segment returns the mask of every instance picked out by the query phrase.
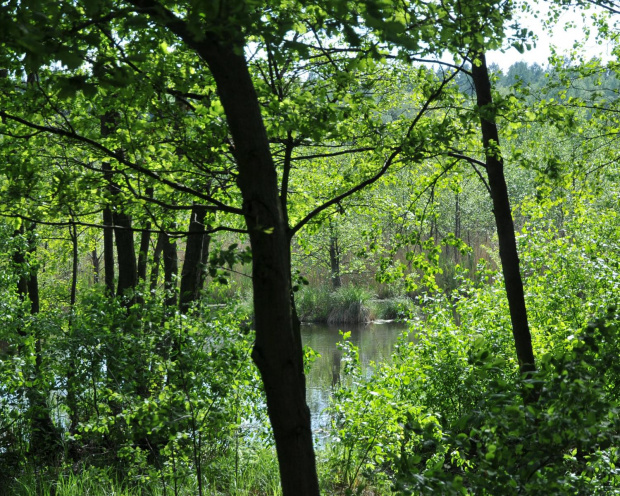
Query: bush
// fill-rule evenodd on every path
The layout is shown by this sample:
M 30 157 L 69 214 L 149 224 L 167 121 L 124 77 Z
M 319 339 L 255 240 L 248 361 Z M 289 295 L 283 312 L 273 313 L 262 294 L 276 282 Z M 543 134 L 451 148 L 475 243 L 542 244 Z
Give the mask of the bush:
M 511 347 L 495 337 L 501 330 L 488 326 L 472 334 L 454 324 L 448 303 L 438 298 L 433 305 L 433 314 L 424 324 L 430 330 L 415 343 L 400 342 L 392 364 L 377 368 L 369 379 L 361 374 L 355 350 L 349 345 L 345 361 L 352 376 L 335 394 L 332 442 L 333 464 L 342 483 L 351 489 L 361 476 L 371 483 L 389 478 L 397 490 L 407 494 L 477 495 L 518 494 L 620 494 L 620 414 L 618 393 L 620 373 L 617 357 L 620 352 L 620 318 L 613 308 L 605 317 L 558 341 L 550 351 L 539 358 L 537 375 L 526 379 L 518 374 Z M 533 388 L 538 392 L 538 400 L 524 405 L 524 392 Z

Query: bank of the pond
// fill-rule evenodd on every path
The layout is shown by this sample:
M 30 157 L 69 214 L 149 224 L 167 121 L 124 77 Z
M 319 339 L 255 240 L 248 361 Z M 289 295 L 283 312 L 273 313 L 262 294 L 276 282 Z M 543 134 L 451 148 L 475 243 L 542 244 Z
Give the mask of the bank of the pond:
M 414 304 L 413 300 L 405 296 L 379 299 L 368 288 L 350 285 L 332 291 L 323 287 L 311 288 L 307 287 L 298 292 L 295 297 L 298 316 L 302 322 L 322 323 L 331 325 L 344 324 L 348 325 L 357 324 L 365 324 L 379 320 L 386 320 L 403 319 L 411 316 L 414 311 Z

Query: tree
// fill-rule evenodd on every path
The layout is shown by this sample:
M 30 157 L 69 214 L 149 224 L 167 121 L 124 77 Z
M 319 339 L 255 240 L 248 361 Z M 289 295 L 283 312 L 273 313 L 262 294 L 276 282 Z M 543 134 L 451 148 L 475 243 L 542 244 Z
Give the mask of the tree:
M 337 20 L 350 11 L 344 1 L 311 8 L 301 4 L 256 7 L 248 3 L 233 2 L 220 5 L 131 0 L 117 3 L 59 4 L 47 1 L 35 11 L 25 4 L 11 5 L 1 20 L 8 55 L 2 62 L 11 70 L 12 84 L 20 78 L 23 52 L 27 54 L 26 64 L 44 83 L 25 96 L 8 84 L 5 95 L 12 94 L 17 102 L 29 96 L 35 104 L 24 113 L 16 103 L 0 111 L 4 123 L 71 142 L 75 153 L 97 162 L 110 162 L 113 178 L 128 196 L 161 204 L 169 211 L 194 208 L 199 200 L 206 208 L 243 217 L 251 245 L 256 338 L 252 356 L 262 376 L 279 459 L 284 495 L 318 494 L 318 487 L 305 389 L 300 329 L 292 304 L 290 239 L 312 219 L 382 178 L 398 160 L 418 161 L 437 152 L 434 147 L 455 134 L 431 104 L 440 100 L 459 68 L 454 65 L 440 77 L 426 68 L 414 69 L 409 83 L 416 88 L 415 106 L 388 124 L 363 112 L 376 94 L 373 84 L 355 83 L 358 75 L 388 66 L 380 60 L 389 54 L 389 43 L 402 40 L 412 52 L 439 51 L 454 29 L 441 23 L 437 6 L 412 3 L 412 13 L 422 14 L 429 29 L 406 33 L 406 24 L 393 7 L 359 4 L 360 17 L 348 22 Z M 289 127 L 275 131 L 265 125 L 272 101 L 262 99 L 244 52 L 256 42 L 259 57 L 271 58 L 276 77 L 266 78 L 276 96 L 281 97 L 283 66 L 292 65 L 300 75 L 310 58 L 321 60 L 315 65 L 334 77 L 322 92 L 320 119 L 286 122 Z M 347 147 L 370 157 L 358 171 L 351 167 L 344 183 L 317 197 L 310 208 L 293 213 L 289 203 L 293 159 L 311 161 L 317 154 L 294 157 L 295 147 L 332 147 L 340 131 L 347 136 Z M 96 132 L 90 114 L 103 115 L 113 109 L 121 114 L 115 133 L 103 136 Z M 165 232 L 162 243 L 169 289 L 177 269 Z M 119 285 L 119 292 L 134 285 L 137 266 L 134 247 L 123 243 L 123 256 L 134 254 L 126 275 L 132 282 Z M 354 28 L 362 20 L 387 42 L 380 47 L 373 36 L 361 37 Z M 367 131 L 353 138 L 338 122 L 343 118 Z M 133 235 L 128 217 L 115 221 L 115 234 Z M 284 159 L 278 169 L 271 143 L 282 146 Z M 221 181 L 219 188 L 207 189 L 205 180 Z M 62 100 L 83 102 L 85 107 L 73 108 Z M 297 93 L 297 105 L 305 99 L 308 107 L 308 95 Z M 299 75 L 288 87 L 302 88 Z M 279 112 L 288 104 L 283 97 L 276 107 Z M 115 190 L 115 204 L 122 204 L 123 197 Z M 172 191 L 181 196 L 185 204 L 171 198 Z M 201 146 L 209 151 L 206 157 L 198 155 Z M 332 156 L 343 153 L 338 143 Z M 178 99 L 191 110 L 179 109 Z M 335 36 L 344 47 L 331 44 Z M 348 93 L 357 84 L 354 98 Z M 154 188 L 151 199 L 145 188 Z M 124 205 L 121 214 L 130 216 Z

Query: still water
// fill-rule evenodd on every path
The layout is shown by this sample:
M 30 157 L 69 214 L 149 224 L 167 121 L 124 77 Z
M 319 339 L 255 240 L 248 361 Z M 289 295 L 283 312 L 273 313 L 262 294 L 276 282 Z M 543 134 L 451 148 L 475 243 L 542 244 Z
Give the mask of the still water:
M 312 414 L 312 424 L 315 437 L 320 439 L 325 429 L 329 424 L 329 417 L 324 411 L 329 404 L 330 395 L 333 387 L 340 379 L 342 353 L 336 344 L 342 341 L 340 330 L 351 332 L 350 342 L 359 348 L 360 360 L 363 370 L 369 370 L 370 362 L 381 363 L 389 360 L 398 339 L 407 327 L 407 323 L 397 322 L 386 322 L 358 326 L 344 325 L 329 326 L 324 324 L 302 324 L 301 330 L 303 344 L 312 348 L 320 357 L 316 359 L 307 375 L 307 401 Z

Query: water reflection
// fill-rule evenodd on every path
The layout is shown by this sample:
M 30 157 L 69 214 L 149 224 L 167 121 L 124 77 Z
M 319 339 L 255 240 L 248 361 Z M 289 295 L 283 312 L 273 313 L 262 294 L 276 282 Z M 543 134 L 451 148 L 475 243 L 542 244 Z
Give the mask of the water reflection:
M 329 418 L 324 410 L 328 406 L 332 388 L 340 383 L 342 367 L 342 353 L 336 344 L 342 341 L 340 330 L 351 333 L 350 340 L 359 350 L 360 361 L 363 370 L 369 371 L 371 362 L 378 363 L 383 363 L 389 360 L 395 345 L 403 330 L 407 328 L 407 323 L 388 322 L 390 323 L 376 323 L 359 326 L 342 325 L 338 326 L 330 326 L 323 324 L 304 324 L 301 328 L 303 344 L 310 347 L 321 356 L 314 362 L 307 376 L 307 399 L 312 415 L 313 433 L 320 439 L 325 429 L 329 424 Z

